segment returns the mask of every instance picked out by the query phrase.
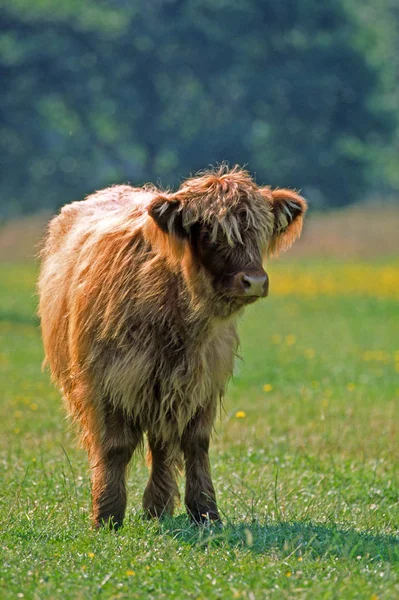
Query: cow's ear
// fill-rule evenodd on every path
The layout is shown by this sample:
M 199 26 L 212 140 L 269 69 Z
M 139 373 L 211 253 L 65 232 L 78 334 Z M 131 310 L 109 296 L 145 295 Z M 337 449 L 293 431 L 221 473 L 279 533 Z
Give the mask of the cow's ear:
M 286 251 L 301 234 L 303 223 L 303 217 L 307 209 L 307 204 L 305 200 L 294 191 L 286 189 L 276 189 L 271 192 L 271 205 L 274 216 L 274 224 L 273 233 L 269 248 L 270 255 L 278 255 L 280 251 Z
M 183 225 L 182 208 L 180 200 L 170 199 L 164 196 L 157 196 L 150 204 L 147 209 L 149 214 L 161 230 L 166 233 L 173 234 L 182 239 L 186 239 L 188 237 L 188 233 Z

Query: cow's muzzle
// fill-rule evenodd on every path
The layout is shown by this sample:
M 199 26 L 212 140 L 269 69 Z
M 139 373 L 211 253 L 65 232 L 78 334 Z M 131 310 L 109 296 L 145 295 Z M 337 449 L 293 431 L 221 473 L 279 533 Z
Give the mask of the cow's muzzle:
M 240 272 L 234 276 L 234 287 L 238 295 L 253 297 L 265 297 L 268 295 L 269 283 L 268 275 L 264 272 L 260 273 L 252 273 Z

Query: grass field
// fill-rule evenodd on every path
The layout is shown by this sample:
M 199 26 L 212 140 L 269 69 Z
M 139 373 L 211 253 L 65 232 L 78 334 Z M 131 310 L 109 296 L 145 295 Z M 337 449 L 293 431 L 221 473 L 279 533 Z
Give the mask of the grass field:
M 0 598 L 48 599 L 53 598 L 226 598 L 393 599 L 399 597 L 399 495 L 398 486 L 399 410 L 399 262 L 380 259 L 371 263 L 305 260 L 276 262 L 271 266 L 271 297 L 250 308 L 241 324 L 243 362 L 238 363 L 212 445 L 213 474 L 224 522 L 223 530 L 191 527 L 181 506 L 175 518 L 159 523 L 143 522 L 140 511 L 141 497 L 148 472 L 143 458 L 136 457 L 130 471 L 128 513 L 125 527 L 117 533 L 91 531 L 89 519 L 90 507 L 89 479 L 85 454 L 76 447 L 74 432 L 67 427 L 59 396 L 40 369 L 42 354 L 38 324 L 33 316 L 36 302 L 34 295 L 35 267 L 30 264 L 0 262 L 0 329 L 1 423 Z

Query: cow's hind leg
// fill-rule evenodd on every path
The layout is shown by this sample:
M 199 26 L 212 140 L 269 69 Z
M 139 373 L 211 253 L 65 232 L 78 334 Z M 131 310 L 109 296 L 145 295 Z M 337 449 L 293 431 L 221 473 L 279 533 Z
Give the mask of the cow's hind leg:
M 186 477 L 185 504 L 188 513 L 195 523 L 203 523 L 209 521 L 221 521 L 217 508 L 215 491 L 212 482 L 209 457 L 208 453 L 212 428 L 215 415 L 215 405 L 212 403 L 205 408 L 199 410 L 187 425 L 182 437 L 181 446 L 184 454 Z
M 122 412 L 117 410 L 111 410 L 107 413 L 104 423 L 104 429 L 101 436 L 101 441 L 93 441 L 90 448 L 90 458 L 92 473 L 93 522 L 96 527 L 103 525 L 116 529 L 122 525 L 126 508 L 126 473 L 128 464 L 134 451 L 142 440 L 142 434 Z
M 179 496 L 178 486 L 176 481 L 178 466 L 178 458 L 176 455 L 176 446 L 169 442 L 162 442 L 149 431 L 148 439 L 151 461 L 151 474 L 144 493 L 143 500 L 143 508 L 146 517 L 162 517 L 168 515 L 173 515 L 175 505 L 175 501 Z

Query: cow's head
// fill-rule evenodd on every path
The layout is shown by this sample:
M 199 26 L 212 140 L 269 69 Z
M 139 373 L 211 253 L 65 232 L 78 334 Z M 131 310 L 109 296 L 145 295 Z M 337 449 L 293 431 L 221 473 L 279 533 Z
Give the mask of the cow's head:
M 269 281 L 262 264 L 265 257 L 288 248 L 301 233 L 302 219 L 307 203 L 293 191 L 282 189 L 258 188 L 248 174 L 236 167 L 230 171 L 225 168 L 187 180 L 176 193 L 156 196 L 147 209 L 159 228 L 169 236 L 171 242 L 179 241 L 189 248 L 199 270 L 203 271 L 211 282 L 215 300 L 229 305 L 230 313 L 268 294 Z

